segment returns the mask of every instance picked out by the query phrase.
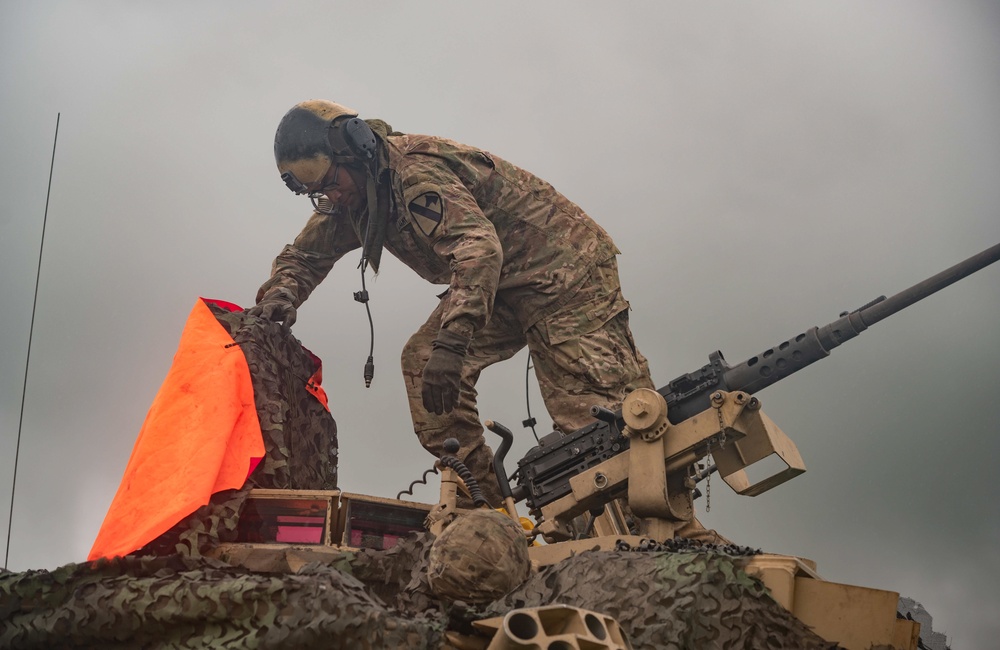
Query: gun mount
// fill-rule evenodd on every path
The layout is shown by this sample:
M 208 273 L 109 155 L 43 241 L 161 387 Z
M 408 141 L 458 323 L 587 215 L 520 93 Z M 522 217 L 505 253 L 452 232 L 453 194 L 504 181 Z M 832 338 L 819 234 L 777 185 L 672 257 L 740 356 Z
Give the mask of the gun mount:
M 539 529 L 550 542 L 572 538 L 571 520 L 589 511 L 594 516 L 613 500 L 625 497 L 639 521 L 640 534 L 657 538 L 672 537 L 676 529 L 693 518 L 692 495 L 695 482 L 694 463 L 711 453 L 721 476 L 738 493 L 754 497 L 806 470 L 794 444 L 762 411 L 754 394 L 829 355 L 832 349 L 853 338 L 876 323 L 1000 259 L 1000 243 L 888 298 L 880 297 L 822 327 L 815 327 L 732 367 L 718 350 L 709 355 L 709 363 L 697 371 L 679 376 L 656 391 L 641 389 L 629 395 L 618 412 L 596 407 L 591 410 L 596 422 L 567 435 L 555 431 L 544 438 L 518 462 L 517 485 L 512 491 L 515 502 L 524 500 L 540 520 Z M 783 460 L 784 469 L 751 485 L 744 469 L 768 456 Z M 613 532 L 628 534 L 627 530 L 612 526 Z

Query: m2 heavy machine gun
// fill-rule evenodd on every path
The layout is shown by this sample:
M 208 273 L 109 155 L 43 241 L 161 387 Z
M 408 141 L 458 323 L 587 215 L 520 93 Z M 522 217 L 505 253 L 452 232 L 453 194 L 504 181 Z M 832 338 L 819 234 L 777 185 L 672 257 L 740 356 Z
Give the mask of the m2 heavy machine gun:
M 581 536 L 572 523 L 586 513 L 605 522 L 598 535 L 629 535 L 619 508 L 605 508 L 620 500 L 626 500 L 639 535 L 660 541 L 674 537 L 676 531 L 693 520 L 693 494 L 696 480 L 705 475 L 695 472 L 696 463 L 711 454 L 721 478 L 740 495 L 756 496 L 806 471 L 795 444 L 764 413 L 754 394 L 829 355 L 831 350 L 889 316 L 1000 259 L 1000 243 L 889 298 L 882 296 L 822 327 L 815 327 L 732 367 L 718 350 L 709 355 L 709 363 L 697 371 L 680 376 L 657 390 L 639 389 L 629 394 L 618 412 L 596 407 L 591 409 L 595 422 L 568 435 L 548 434 L 518 462 L 517 484 L 511 491 L 502 466 L 503 446 L 494 464 L 502 487 L 514 501 L 524 500 L 539 521 L 538 530 L 550 542 L 566 541 Z M 778 471 L 752 483 L 745 469 L 768 458 Z M 498 425 L 486 423 L 495 432 Z

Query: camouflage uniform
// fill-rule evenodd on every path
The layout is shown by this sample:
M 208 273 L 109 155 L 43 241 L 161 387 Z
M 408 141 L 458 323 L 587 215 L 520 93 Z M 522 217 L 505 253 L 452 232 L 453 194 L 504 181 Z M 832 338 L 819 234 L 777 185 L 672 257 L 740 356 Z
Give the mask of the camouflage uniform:
M 500 500 L 491 466 L 492 453 L 486 445 L 475 404 L 475 384 L 482 369 L 529 346 L 546 406 L 557 427 L 568 432 L 590 421 L 590 405 L 616 406 L 630 389 L 652 386 L 646 360 L 636 349 L 628 327 L 627 304 L 621 294 L 615 257 L 619 252 L 608 234 L 579 208 L 543 180 L 489 153 L 448 140 L 429 136 L 393 134 L 385 138 L 391 188 L 389 216 L 383 246 L 429 282 L 449 285 L 428 321 L 411 338 L 402 352 L 402 366 L 415 430 L 424 448 L 439 456 L 444 438 L 455 437 L 463 444 L 459 454 L 482 485 L 486 498 L 497 505 Z M 367 227 L 367 215 L 333 216 L 315 212 L 292 245 L 286 246 L 275 261 L 271 277 L 261 288 L 258 299 L 276 286 L 290 290 L 297 308 L 344 254 L 360 247 Z M 428 413 L 421 400 L 421 376 L 439 329 L 472 337 L 463 370 L 461 399 L 455 410 L 440 416 Z

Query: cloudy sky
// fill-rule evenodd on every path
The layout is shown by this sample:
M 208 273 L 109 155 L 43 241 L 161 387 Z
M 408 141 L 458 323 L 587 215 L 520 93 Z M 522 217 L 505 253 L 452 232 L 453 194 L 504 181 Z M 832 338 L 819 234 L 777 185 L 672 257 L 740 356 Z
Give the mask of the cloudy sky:
M 996 2 L 502 2 L 74 2 L 2 0 L 0 15 L 0 516 L 12 512 L 9 568 L 48 568 L 85 559 L 112 497 L 145 414 L 171 362 L 184 320 L 199 295 L 249 305 L 280 247 L 294 237 L 308 215 L 305 199 L 291 195 L 277 177 L 271 152 L 275 125 L 293 103 L 315 97 L 334 99 L 407 132 L 437 134 L 480 146 L 546 178 L 590 213 L 615 237 L 635 335 L 659 385 L 701 366 L 716 348 L 734 363 L 882 294 L 892 294 L 1000 241 L 1000 9 Z M 809 472 L 757 499 L 739 497 L 716 480 L 705 521 L 740 543 L 814 559 L 826 579 L 897 591 L 923 602 L 956 647 L 985 647 L 1000 634 L 1000 507 L 1000 399 L 1000 265 L 983 271 L 884 322 L 808 369 L 760 394 L 766 412 L 796 441 Z M 294 333 L 325 361 L 326 385 L 340 429 L 342 489 L 392 497 L 433 462 L 411 433 L 398 363 L 401 345 L 431 311 L 438 291 L 391 258 L 370 288 L 377 337 L 375 384 L 366 391 L 361 374 L 369 342 L 366 316 L 350 295 L 360 286 L 353 259 L 339 266 L 300 311 Z M 533 443 L 525 418 L 525 354 L 487 372 L 481 382 L 481 415 L 508 424 L 519 436 L 509 466 Z M 11 492 L 50 159 L 57 112 L 61 118 L 28 368 L 13 507 Z M 532 379 L 531 406 L 548 426 Z

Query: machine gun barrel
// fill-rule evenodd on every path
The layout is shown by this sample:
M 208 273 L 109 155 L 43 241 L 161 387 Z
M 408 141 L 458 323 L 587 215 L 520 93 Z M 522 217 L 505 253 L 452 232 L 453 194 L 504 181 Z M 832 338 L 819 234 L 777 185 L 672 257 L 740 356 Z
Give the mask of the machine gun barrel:
M 709 356 L 710 363 L 698 371 L 677 378 L 659 390 L 668 403 L 668 419 L 676 424 L 708 408 L 710 395 L 716 390 L 741 391 L 753 394 L 829 355 L 832 349 L 855 337 L 872 325 L 1000 259 L 1000 244 L 998 244 L 888 298 L 882 296 L 851 312 L 842 313 L 838 319 L 821 327 L 814 327 L 733 367 L 729 367 L 719 350 Z
M 916 302 L 976 272 L 1000 259 L 1000 243 L 929 278 L 883 301 L 879 302 L 861 310 L 862 317 L 868 326 L 872 325 Z

